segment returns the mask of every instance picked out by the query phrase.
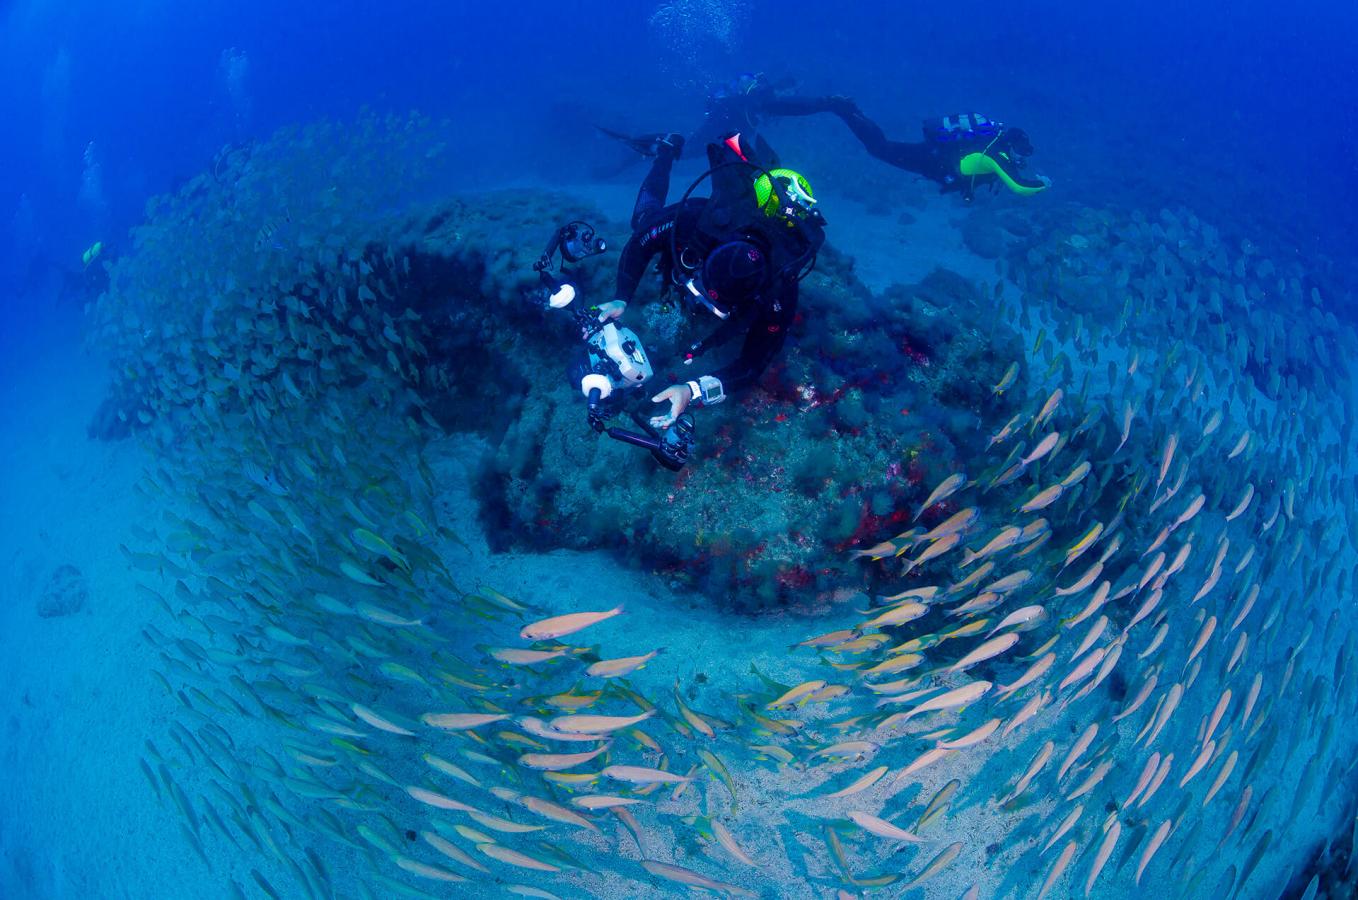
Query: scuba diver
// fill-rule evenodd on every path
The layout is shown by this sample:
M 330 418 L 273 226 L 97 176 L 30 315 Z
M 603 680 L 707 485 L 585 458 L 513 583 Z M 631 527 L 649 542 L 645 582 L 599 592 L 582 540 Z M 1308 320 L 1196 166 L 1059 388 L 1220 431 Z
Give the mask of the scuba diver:
M 941 185 L 943 193 L 959 191 L 967 203 L 973 199 L 976 186 L 990 184 L 994 190 L 1001 183 L 1017 195 L 1030 196 L 1050 187 L 1050 179 L 1040 174 L 1026 175 L 1022 172 L 1034 150 L 1026 132 L 1019 128 L 1005 126 L 978 113 L 963 114 L 930 119 L 923 123 L 924 140 L 918 143 L 888 140 L 879 125 L 865 116 L 852 99 L 845 97 L 827 98 L 825 109 L 838 115 L 872 156 L 888 164 L 923 176 Z
M 668 429 L 688 408 L 714 405 L 754 383 L 782 347 L 797 312 L 799 281 L 809 272 L 824 241 L 823 221 L 807 181 L 798 173 L 779 167 L 775 154 L 762 140 L 749 141 L 736 131 L 707 147 L 709 168 L 676 203 L 666 205 L 672 166 L 682 151 L 684 137 L 674 133 L 656 137 L 649 149 L 655 160 L 638 193 L 631 222 L 633 234 L 620 254 L 615 299 L 600 305 L 598 318 L 602 322 L 622 316 L 652 258 L 657 256 L 666 287 L 714 316 L 719 324 L 708 337 L 690 346 L 684 364 L 691 365 L 698 356 L 743 334 L 743 345 L 734 361 L 683 383 L 669 386 L 651 399 L 669 405 L 668 412 L 650 419 L 653 428 Z M 689 196 L 709 176 L 713 180 L 710 198 Z

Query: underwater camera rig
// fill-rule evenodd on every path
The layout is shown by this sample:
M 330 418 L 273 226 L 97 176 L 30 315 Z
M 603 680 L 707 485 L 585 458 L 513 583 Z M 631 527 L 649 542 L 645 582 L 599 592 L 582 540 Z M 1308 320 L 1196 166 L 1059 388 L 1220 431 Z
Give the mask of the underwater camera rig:
M 606 420 L 622 411 L 628 395 L 651 378 L 654 370 L 638 336 L 630 328 L 620 327 L 612 321 L 600 323 L 597 307 L 575 302 L 581 291 L 564 270 L 565 263 L 577 263 L 606 251 L 606 244 L 589 224 L 576 220 L 558 228 L 534 266 L 542 286 L 531 296 L 535 304 L 547 309 L 569 309 L 583 344 L 583 356 L 571 366 L 570 376 L 587 400 L 587 422 L 594 431 L 618 441 L 649 450 L 656 461 L 671 471 L 678 471 L 687 462 L 695 439 L 693 416 L 684 413 L 664 432 L 655 429 L 633 408 L 627 412 L 640 432 L 608 425 Z M 555 273 L 555 256 L 559 253 L 563 264 Z

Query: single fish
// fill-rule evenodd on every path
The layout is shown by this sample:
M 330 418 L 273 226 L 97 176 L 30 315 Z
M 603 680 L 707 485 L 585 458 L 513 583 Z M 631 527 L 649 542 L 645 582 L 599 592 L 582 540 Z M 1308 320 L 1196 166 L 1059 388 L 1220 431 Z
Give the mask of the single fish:
M 994 658 L 1008 651 L 1018 642 L 1020 635 L 1016 632 L 1011 632 L 988 640 L 966 655 L 948 668 L 948 672 L 958 672 L 978 663 Z
M 451 859 L 476 871 L 485 872 L 489 871 L 486 867 L 471 857 L 450 841 L 438 834 L 428 831 L 422 831 L 419 836 L 436 851 Z
M 1036 660 L 1020 677 L 1010 684 L 998 686 L 998 699 L 1003 699 L 1035 681 L 1052 668 L 1056 659 L 1056 653 L 1048 652 Z
M 908 561 L 902 573 L 907 574 L 917 567 L 943 555 L 956 547 L 960 542 L 961 538 L 959 534 L 953 533 L 936 540 L 916 558 Z
M 1099 728 L 1098 723 L 1090 723 L 1072 747 L 1059 769 L 1057 775 L 1057 780 L 1059 783 L 1092 743 L 1098 732 Z
M 484 725 L 506 720 L 511 717 L 507 714 L 473 713 L 431 713 L 422 715 L 421 720 L 426 724 L 432 727 L 453 731 L 458 731 L 472 729 Z
M 1019 542 L 1023 534 L 1022 529 L 1016 526 L 1008 526 L 1003 529 L 978 551 L 965 550 L 961 565 L 964 567 L 1013 546 Z
M 559 716 L 551 720 L 548 724 L 551 729 L 570 734 L 584 734 L 601 735 L 633 726 L 648 719 L 655 714 L 655 710 L 651 709 L 634 716 L 576 715 Z
M 642 785 L 661 783 L 675 784 L 690 781 L 690 777 L 679 775 L 659 769 L 639 766 L 623 765 L 611 765 L 602 769 L 601 774 L 611 779 L 628 783 Z
M 1071 840 L 1065 846 L 1050 870 L 1037 896 L 1037 900 L 1043 900 L 1069 865 L 1078 847 L 1077 841 Z
M 1065 491 L 1065 487 L 1061 483 L 1056 483 L 1040 491 L 1027 501 L 1020 505 L 1019 512 L 1032 512 L 1044 509 L 1050 506 L 1060 498 Z
M 1134 879 L 1134 884 L 1138 886 L 1141 877 L 1151 860 L 1164 842 L 1169 833 L 1172 824 L 1171 820 L 1165 820 L 1157 828 L 1140 857 Z
M 371 726 L 386 732 L 403 736 L 415 737 L 415 733 L 393 722 L 389 719 L 364 706 L 355 703 L 351 705 L 351 709 L 356 716 Z
M 991 629 L 989 633 L 993 634 L 1006 628 L 1012 626 L 1021 631 L 1030 629 L 1040 622 L 1046 615 L 1045 609 L 1039 605 L 1029 605 L 1018 609 L 1012 612 Z
M 491 657 L 501 662 L 511 665 L 531 665 L 564 656 L 567 651 L 563 649 L 550 651 L 514 648 L 494 648 L 487 651 Z
M 639 669 L 656 656 L 661 650 L 655 650 L 642 655 L 605 660 L 601 660 L 590 665 L 586 670 L 586 674 L 594 677 L 609 678 L 621 677 Z
M 848 813 L 848 818 L 860 827 L 872 834 L 889 839 L 911 843 L 924 843 L 925 841 L 914 834 L 893 824 L 868 813 L 860 811 L 852 811 Z
M 974 507 L 970 507 L 956 513 L 934 528 L 914 540 L 914 545 L 939 540 L 952 535 L 960 534 L 970 529 L 979 517 L 979 511 Z
M 593 750 L 576 753 L 561 754 L 553 753 L 526 753 L 521 755 L 518 760 L 519 765 L 532 769 L 555 772 L 576 767 L 597 757 L 608 749 L 608 745 L 604 744 Z
M 1000 718 L 993 718 L 961 737 L 940 742 L 938 747 L 947 750 L 965 749 L 980 743 L 987 739 L 998 729 L 1002 722 Z
M 1067 550 L 1063 567 L 1068 566 L 1098 541 L 1104 530 L 1104 524 L 1100 522 L 1091 527 L 1088 531 Z
M 411 570 L 410 564 L 403 555 L 399 552 L 388 542 L 368 529 L 362 528 L 355 528 L 350 533 L 350 537 L 355 545 L 390 560 L 409 574 Z
M 1102 573 L 1104 565 L 1100 562 L 1095 562 L 1085 573 L 1072 584 L 1066 587 L 1057 586 L 1053 592 L 1058 596 L 1074 595 L 1082 592 L 1095 582 Z
M 1206 807 L 1222 787 L 1231 774 L 1236 764 L 1238 757 L 1238 751 L 1233 750 L 1229 755 L 1205 796 L 1201 806 Z
M 393 858 L 398 867 L 420 878 L 445 882 L 467 882 L 467 878 L 437 866 L 417 861 L 401 855 L 395 855 Z
M 855 795 L 870 787 L 878 781 L 888 770 L 888 766 L 878 766 L 866 773 L 844 788 L 825 795 L 825 799 L 831 799 Z
M 1013 362 L 1006 370 L 999 381 L 992 388 L 992 393 L 997 396 L 1003 394 L 1015 381 L 1019 373 L 1020 367 L 1018 362 Z
M 604 795 L 583 795 L 570 798 L 572 803 L 585 809 L 592 810 L 608 809 L 647 802 L 639 798 Z
M 1228 523 L 1243 514 L 1249 508 L 1254 496 L 1254 488 L 1252 483 L 1247 483 L 1241 498 L 1237 504 L 1225 518 Z
M 1058 825 L 1056 829 L 1043 846 L 1042 850 L 1043 854 L 1054 845 L 1073 827 L 1083 814 L 1084 806 L 1077 804 Z
M 1169 435 L 1163 450 L 1155 487 L 1157 491 L 1161 486 L 1170 469 L 1175 453 L 1177 446 L 1178 438 L 1177 431 Z
M 960 841 L 951 844 L 934 857 L 921 873 L 909 882 L 902 886 L 901 890 L 906 891 L 924 884 L 953 862 L 960 854 L 965 845 Z
M 942 502 L 964 486 L 966 482 L 966 476 L 962 473 L 955 473 L 944 480 L 933 490 L 916 512 L 912 520 L 917 520 L 923 513 L 936 504 Z
M 610 610 L 595 612 L 580 612 L 549 618 L 524 626 L 519 633 L 523 639 L 533 641 L 551 640 L 571 634 L 589 626 L 616 616 L 624 610 L 621 605 Z
M 509 865 L 539 871 L 555 873 L 561 871 L 558 866 L 495 843 L 476 843 L 476 849 L 491 858 Z
M 1178 786 L 1181 790 L 1198 775 L 1209 762 L 1216 747 L 1216 743 L 1208 739 L 1204 744 L 1199 754 L 1194 760 L 1179 782 Z
M 721 822 L 714 819 L 711 823 L 713 834 L 719 844 L 733 857 L 744 864 L 753 867 L 757 867 L 757 863 L 741 848 L 725 825 Z
M 914 620 L 926 614 L 929 608 L 922 604 L 911 601 L 902 602 L 873 618 L 864 622 L 861 628 L 881 628 L 898 626 Z M 820 686 L 825 686 L 823 681 Z
M 1046 435 L 1029 454 L 1021 459 L 1021 463 L 1025 467 L 1041 459 L 1050 453 L 1057 445 L 1061 438 L 1060 432 L 1051 432 Z
M 1084 886 L 1084 897 L 1089 897 L 1096 881 L 1121 835 L 1121 825 L 1115 818 L 1111 825 L 1106 832 L 1097 852 Z
M 1089 474 L 1092 469 L 1092 465 L 1087 459 L 1078 464 L 1065 476 L 1059 482 L 1064 488 L 1069 489 L 1079 484 Z
M 442 794 L 414 786 L 409 786 L 405 789 L 411 797 L 419 802 L 432 807 L 440 809 L 464 812 L 475 811 L 473 807 Z
M 757 897 L 755 893 L 735 885 L 717 881 L 692 870 L 678 866 L 653 860 L 643 859 L 641 865 L 651 874 L 679 884 L 700 888 L 731 896 L 746 897 Z
M 973 702 L 986 694 L 993 685 L 988 681 L 973 681 L 935 697 L 928 699 L 905 714 L 905 719 L 927 712 L 961 707 Z

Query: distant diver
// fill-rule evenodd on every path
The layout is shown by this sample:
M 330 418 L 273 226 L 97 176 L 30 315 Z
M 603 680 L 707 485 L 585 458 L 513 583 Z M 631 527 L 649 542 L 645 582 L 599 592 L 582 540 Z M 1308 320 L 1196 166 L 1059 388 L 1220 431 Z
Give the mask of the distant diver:
M 1023 171 L 1034 149 L 1024 129 L 1006 126 L 978 113 L 966 113 L 929 119 L 923 123 L 924 140 L 918 143 L 888 140 L 879 125 L 867 117 L 850 98 L 839 96 L 826 99 L 825 111 L 836 113 L 862 143 L 869 154 L 888 164 L 923 176 L 941 185 L 943 193 L 960 191 L 965 201 L 972 201 L 977 186 L 991 185 L 993 189 L 1001 184 L 1017 195 L 1030 196 L 1051 187 L 1051 179 L 1039 174 L 1026 175 Z
M 787 93 L 794 83 L 789 77 L 772 83 L 763 73 L 744 73 L 717 88 L 706 98 L 703 121 L 685 142 L 699 147 L 716 142 L 733 132 L 740 132 L 750 143 L 755 140 L 760 125 L 770 118 L 802 116 L 835 112 L 836 97 L 807 97 Z M 655 156 L 655 147 L 664 134 L 629 135 L 596 125 L 599 131 L 643 156 Z
M 632 235 L 620 254 L 615 299 L 600 306 L 599 321 L 620 318 L 653 257 L 657 257 L 668 290 L 676 290 L 691 306 L 707 311 L 720 321 L 713 333 L 687 350 L 686 366 L 706 351 L 744 335 L 743 345 L 733 362 L 681 384 L 671 385 L 652 398 L 655 403 L 669 403 L 669 412 L 651 419 L 652 426 L 666 429 L 690 408 L 721 403 L 728 392 L 751 386 L 782 347 L 797 312 L 800 279 L 809 271 L 824 240 L 824 222 L 806 178 L 780 166 L 774 153 L 762 140 L 750 141 L 737 132 L 707 146 L 709 168 L 676 203 L 666 205 L 672 166 L 682 151 L 684 137 L 674 133 L 658 136 L 645 148 L 654 161 L 640 188 L 631 221 Z M 691 197 L 694 190 L 710 177 L 711 197 Z

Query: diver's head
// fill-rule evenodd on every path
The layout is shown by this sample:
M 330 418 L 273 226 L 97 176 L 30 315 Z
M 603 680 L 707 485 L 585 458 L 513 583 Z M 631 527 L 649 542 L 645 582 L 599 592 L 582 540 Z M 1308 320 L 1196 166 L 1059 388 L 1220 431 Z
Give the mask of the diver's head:
M 724 319 L 733 312 L 749 308 L 765 294 L 771 278 L 768 255 L 760 246 L 746 239 L 738 238 L 719 245 L 708 254 L 702 265 L 699 300 L 715 314 Z
M 1003 131 L 1007 150 L 1011 155 L 1021 158 L 1025 158 L 1033 155 L 1034 149 L 1029 137 L 1022 128 L 1008 128 Z
M 757 203 L 767 216 L 782 218 L 792 223 L 817 216 L 816 201 L 808 181 L 800 174 L 790 169 L 778 168 L 761 173 L 754 182 Z

